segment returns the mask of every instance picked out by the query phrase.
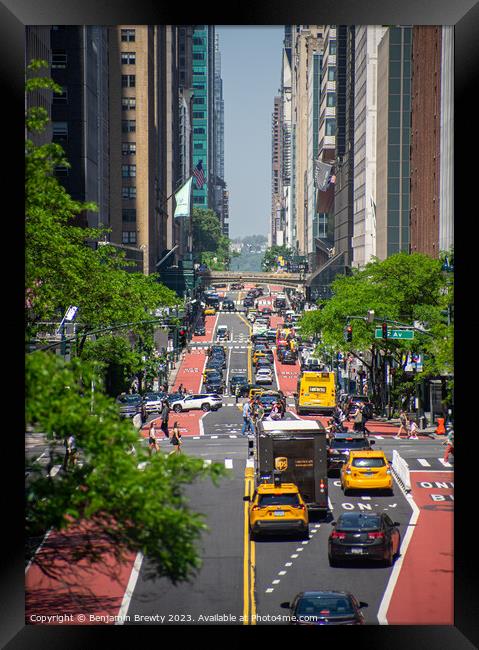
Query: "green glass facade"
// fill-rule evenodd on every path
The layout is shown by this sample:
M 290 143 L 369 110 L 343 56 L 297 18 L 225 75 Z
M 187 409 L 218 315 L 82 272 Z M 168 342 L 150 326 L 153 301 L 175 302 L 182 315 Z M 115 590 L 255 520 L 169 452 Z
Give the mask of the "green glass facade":
M 209 78 L 211 73 L 209 66 L 210 31 L 207 25 L 198 25 L 194 31 L 193 36 L 193 88 L 194 92 L 192 118 L 193 132 L 192 139 L 193 145 L 192 156 L 194 169 L 201 159 L 205 179 L 205 183 L 201 189 L 196 188 L 196 179 L 193 180 L 193 207 L 208 208 L 208 174 L 209 148 L 210 144 L 208 136 L 209 132 L 208 123 L 211 118 L 208 113 L 209 103 Z
M 411 43 L 412 27 L 392 27 L 389 33 L 389 77 L 388 108 L 388 152 L 387 213 L 387 256 L 403 251 L 408 252 L 410 239 L 409 226 L 410 196 L 411 89 Z

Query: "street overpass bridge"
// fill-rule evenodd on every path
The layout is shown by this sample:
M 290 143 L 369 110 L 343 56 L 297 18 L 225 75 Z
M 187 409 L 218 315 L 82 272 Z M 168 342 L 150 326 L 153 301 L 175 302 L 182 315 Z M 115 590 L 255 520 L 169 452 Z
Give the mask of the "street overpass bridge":
M 229 283 L 234 282 L 263 283 L 277 285 L 290 288 L 299 289 L 303 287 L 305 283 L 305 277 L 298 273 L 285 273 L 234 271 L 214 271 L 209 270 L 205 271 L 198 271 L 198 276 L 203 278 L 206 285 L 221 282 L 225 282 Z

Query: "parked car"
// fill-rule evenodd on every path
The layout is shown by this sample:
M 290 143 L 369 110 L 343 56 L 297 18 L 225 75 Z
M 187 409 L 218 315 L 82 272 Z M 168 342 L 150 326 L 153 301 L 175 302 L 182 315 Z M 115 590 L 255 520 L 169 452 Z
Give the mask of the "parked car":
M 204 411 L 215 411 L 222 407 L 222 397 L 216 393 L 204 393 L 198 394 L 188 395 L 179 400 L 173 401 L 171 405 L 172 410 L 178 413 L 183 411 L 187 411 L 195 409 L 200 409 Z
M 296 625 L 362 625 L 366 623 L 361 609 L 369 605 L 364 602 L 358 601 L 354 595 L 348 592 L 332 591 L 307 591 L 297 594 L 291 603 L 287 602 L 281 603 L 281 607 L 290 610 L 290 623 Z
M 245 297 L 243 301 L 243 305 L 245 308 L 248 307 L 254 307 L 254 298 L 252 297 L 247 297 L 249 296 Z
M 210 356 L 215 353 L 221 353 L 226 356 L 226 347 L 222 345 L 216 344 L 215 345 L 211 345 L 207 350 L 207 355 Z
M 265 368 L 261 368 L 256 374 L 255 378 L 255 382 L 258 384 L 272 384 L 273 382 L 273 374 L 271 369 Z
M 164 392 L 147 392 L 143 397 L 145 408 L 146 413 L 157 412 L 161 412 L 162 406 L 163 401 L 167 399 L 168 395 Z
M 339 560 L 353 560 L 358 558 L 383 562 L 387 566 L 391 566 L 399 553 L 401 539 L 398 522 L 393 522 L 387 513 L 363 512 L 348 512 L 340 514 L 337 521 L 331 522 L 334 529 L 331 533 L 328 540 L 328 554 L 330 566 L 337 566 Z
M 212 368 L 225 369 L 227 365 L 226 360 L 227 359 L 219 354 L 214 354 L 209 357 L 206 364 L 206 368 Z
M 116 401 L 119 405 L 120 417 L 125 418 L 133 418 L 136 414 L 141 414 L 142 421 L 146 420 L 146 408 L 142 396 L 138 394 L 122 394 L 117 397 Z

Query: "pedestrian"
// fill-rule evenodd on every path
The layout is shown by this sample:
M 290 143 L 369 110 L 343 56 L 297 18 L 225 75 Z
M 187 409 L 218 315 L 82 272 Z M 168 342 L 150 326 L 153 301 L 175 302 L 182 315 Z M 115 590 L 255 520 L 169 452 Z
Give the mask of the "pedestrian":
M 447 446 L 446 447 L 443 460 L 448 463 L 449 456 L 451 453 L 454 457 L 454 431 L 452 427 L 451 427 L 448 432 L 447 437 L 442 443 L 442 444 Z
M 275 402 L 272 407 L 269 417 L 270 420 L 277 420 L 281 419 L 279 404 L 278 402 Z
M 286 399 L 284 395 L 281 395 L 279 402 L 279 406 L 281 419 L 284 419 L 286 410 Z
M 164 400 L 162 404 L 161 419 L 162 417 L 161 427 L 160 427 L 164 434 L 166 438 L 169 438 L 168 426 L 168 422 L 170 409 L 169 404 L 167 400 Z
M 246 401 L 243 406 L 242 414 L 243 420 L 242 435 L 246 435 L 246 431 L 252 431 L 251 420 L 251 407 L 250 402 Z
M 65 441 L 65 455 L 63 463 L 63 470 L 67 471 L 69 466 L 75 466 L 77 461 L 77 454 L 76 441 L 74 435 L 70 434 Z
M 406 437 L 408 436 L 408 420 L 406 412 L 402 409 L 400 412 L 400 426 L 397 434 L 394 438 L 399 439 L 401 438 L 401 433 L 404 432 Z
M 178 422 L 175 422 L 172 431 L 172 435 L 169 443 L 174 446 L 173 450 L 167 455 L 171 455 L 175 453 L 181 453 L 181 447 L 182 443 L 181 438 L 182 437 L 179 429 Z
M 152 420 L 149 427 L 148 434 L 149 455 L 151 455 L 153 448 L 157 452 L 161 451 L 160 450 L 156 432 L 156 427 L 155 422 L 156 421 Z
M 183 389 L 183 385 L 181 382 L 178 388 L 178 392 L 183 395 L 184 387 Z
M 362 409 L 358 406 L 354 419 L 353 430 L 356 431 L 362 431 L 363 429 L 363 416 Z
M 411 419 L 409 426 L 409 430 L 408 439 L 418 439 L 417 433 L 418 429 L 415 419 Z
M 240 386 L 238 383 L 235 388 L 235 403 L 238 404 L 238 400 L 240 395 Z

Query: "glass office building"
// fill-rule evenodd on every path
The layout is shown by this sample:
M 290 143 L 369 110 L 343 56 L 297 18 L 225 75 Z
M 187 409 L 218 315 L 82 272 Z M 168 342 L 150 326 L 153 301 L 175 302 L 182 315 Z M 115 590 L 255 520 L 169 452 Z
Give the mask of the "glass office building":
M 205 183 L 201 189 L 196 188 L 196 180 L 193 181 L 193 207 L 209 208 L 210 200 L 208 195 L 209 185 L 208 180 L 213 177 L 213 170 L 211 164 L 214 158 L 212 131 L 213 111 L 213 88 L 212 81 L 214 77 L 213 59 L 214 47 L 214 27 L 206 25 L 196 25 L 193 35 L 193 52 L 192 56 L 193 70 L 193 81 L 192 140 L 193 146 L 192 155 L 193 169 L 201 160 L 205 179 Z

